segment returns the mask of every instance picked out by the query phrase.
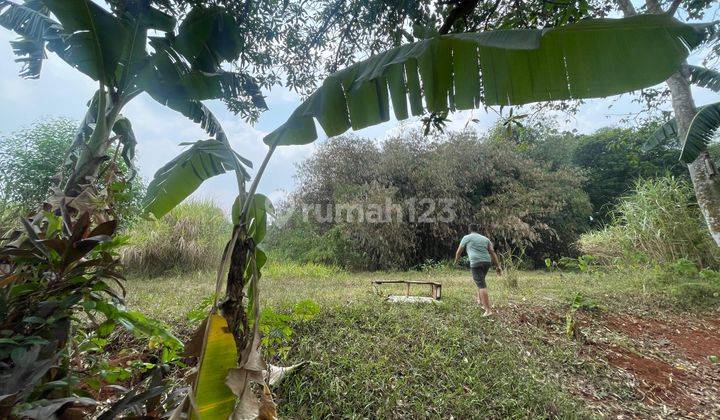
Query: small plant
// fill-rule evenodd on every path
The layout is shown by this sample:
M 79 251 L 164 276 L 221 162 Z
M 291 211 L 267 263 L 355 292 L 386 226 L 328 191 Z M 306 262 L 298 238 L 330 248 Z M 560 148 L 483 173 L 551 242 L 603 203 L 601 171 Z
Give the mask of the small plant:
M 544 262 L 545 264 L 546 269 L 550 272 L 556 271 L 560 272 L 561 277 L 562 275 L 562 270 L 558 261 L 553 260 L 550 258 L 545 258 Z
M 191 310 L 186 314 L 186 318 L 189 323 L 193 324 L 197 324 L 201 322 L 206 318 L 209 311 L 212 306 L 216 300 L 216 295 L 212 294 L 204 298 Z
M 54 404 L 53 399 L 76 396 L 79 392 L 80 382 L 89 377 L 88 372 L 82 374 L 90 364 L 106 384 L 125 379 L 129 373 L 122 367 L 103 366 L 103 362 L 88 364 L 90 353 L 102 351 L 107 343 L 106 337 L 118 326 L 132 333 L 150 337 L 150 346 L 158 350 L 166 360 L 174 358 L 182 345 L 163 325 L 136 312 L 126 310 L 123 303 L 124 289 L 117 250 L 124 242 L 120 237 L 111 238 L 116 229 L 116 221 L 107 221 L 94 226 L 88 213 L 82 213 L 73 222 L 66 207 L 62 205 L 57 214 L 48 210 L 33 218 L 22 219 L 23 228 L 13 240 L 0 249 L 0 261 L 4 270 L 0 280 L 0 395 L 10 396 L 9 407 L 16 403 L 16 412 L 21 418 L 23 410 Z
M 587 272 L 591 270 L 597 261 L 597 257 L 590 255 L 583 255 L 577 258 L 562 257 L 558 263 L 558 265 L 568 269 L 574 270 L 582 272 Z
M 272 308 L 267 307 L 262 310 L 260 320 L 260 331 L 262 335 L 262 343 L 265 353 L 271 358 L 285 358 L 290 349 L 289 344 L 294 332 L 293 324 L 312 320 L 319 313 L 320 309 L 318 304 L 311 300 L 304 300 L 295 304 L 291 312 L 287 313 L 276 312 Z
M 523 266 L 525 254 L 525 248 L 521 248 L 517 254 L 513 249 L 500 254 L 503 270 L 503 276 L 502 276 L 505 286 L 511 289 L 515 289 L 519 287 L 518 281 L 520 268 Z
M 590 312 L 599 310 L 601 307 L 597 301 L 585 297 L 582 293 L 579 292 L 574 295 L 569 309 L 566 314 L 565 330 L 566 336 L 570 339 L 577 339 L 581 337 L 581 333 L 575 320 L 575 313 L 580 310 Z

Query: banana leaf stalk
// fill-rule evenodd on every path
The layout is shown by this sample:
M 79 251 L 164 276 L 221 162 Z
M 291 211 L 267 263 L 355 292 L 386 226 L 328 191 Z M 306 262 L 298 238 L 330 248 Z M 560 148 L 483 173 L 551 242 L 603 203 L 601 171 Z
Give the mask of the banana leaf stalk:
M 245 175 L 236 170 L 239 193 L 237 204 L 243 204 L 237 216 L 233 215 L 234 226 L 232 238 L 225 247 L 216 278 L 216 296 L 219 296 L 223 274 L 227 268 L 226 295 L 221 303 L 215 302 L 203 330 L 203 346 L 199 361 L 198 373 L 193 388 L 190 418 L 203 419 L 253 419 L 257 418 L 270 419 L 277 417 L 276 410 L 265 376 L 270 374 L 270 370 L 263 360 L 260 351 L 259 321 L 260 317 L 260 269 L 266 260 L 265 254 L 257 247 L 264 235 L 267 209 L 266 197 L 255 194 L 259 181 L 275 149 L 274 144 L 267 153 L 249 190 L 245 193 Z M 262 392 L 259 398 L 253 389 L 252 382 L 261 385 Z

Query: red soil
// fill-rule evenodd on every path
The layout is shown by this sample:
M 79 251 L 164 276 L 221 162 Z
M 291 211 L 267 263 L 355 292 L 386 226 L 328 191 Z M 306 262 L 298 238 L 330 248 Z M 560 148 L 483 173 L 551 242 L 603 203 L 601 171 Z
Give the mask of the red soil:
M 661 347 L 670 347 L 668 350 L 677 352 L 694 361 L 709 365 L 713 364 L 709 356 L 720 357 L 720 322 L 714 319 L 708 318 L 693 319 L 670 317 L 662 321 L 650 318 L 640 318 L 627 315 L 616 315 L 605 318 L 609 328 L 621 332 L 634 339 L 650 339 L 656 342 Z
M 606 356 L 608 361 L 612 365 L 623 369 L 633 374 L 641 383 L 640 387 L 649 403 L 661 403 L 676 407 L 680 407 L 686 410 L 690 410 L 695 406 L 695 402 L 686 392 L 687 383 L 689 379 L 685 372 L 657 359 L 643 356 L 613 345 Z
M 609 346 L 606 356 L 609 363 L 630 373 L 640 382 L 639 389 L 647 399 L 646 404 L 656 405 L 660 404 L 679 409 L 688 417 L 702 418 L 717 409 L 716 396 L 720 394 L 720 365 L 709 356 L 720 357 L 720 322 L 713 318 L 666 315 L 662 318 L 639 317 L 626 314 L 604 316 L 600 322 L 611 330 L 627 336 L 640 350 L 636 352 L 613 345 Z

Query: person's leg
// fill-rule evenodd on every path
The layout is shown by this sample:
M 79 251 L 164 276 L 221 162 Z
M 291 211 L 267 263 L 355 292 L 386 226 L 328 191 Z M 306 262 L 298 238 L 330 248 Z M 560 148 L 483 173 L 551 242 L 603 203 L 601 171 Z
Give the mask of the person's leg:
M 492 314 L 492 309 L 489 302 L 489 297 L 488 293 L 485 279 L 490 266 L 489 264 L 484 264 L 478 268 L 478 275 L 476 281 L 478 288 L 478 297 L 482 306 L 485 310 L 484 316 L 488 316 Z
M 492 315 L 492 309 L 490 305 L 489 299 L 489 295 L 487 289 L 488 288 L 479 288 L 478 291 L 478 295 L 481 301 L 481 303 L 485 311 L 484 315 L 487 316 Z
M 473 280 L 478 287 L 478 289 L 475 296 L 475 300 L 477 305 L 481 305 L 481 298 L 480 294 L 479 289 L 482 279 L 482 274 L 480 269 L 479 271 L 477 267 L 471 267 L 471 272 Z

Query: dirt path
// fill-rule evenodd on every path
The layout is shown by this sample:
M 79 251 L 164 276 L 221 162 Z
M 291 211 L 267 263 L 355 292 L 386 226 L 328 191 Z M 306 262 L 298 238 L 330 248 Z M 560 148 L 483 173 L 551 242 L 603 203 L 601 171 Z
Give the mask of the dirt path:
M 507 320 L 513 323 L 540 329 L 556 345 L 577 345 L 577 365 L 589 364 L 584 370 L 567 368 L 569 391 L 585 398 L 596 413 L 613 418 L 646 418 L 650 416 L 664 418 L 720 418 L 720 317 L 712 315 L 703 316 L 668 314 L 639 315 L 626 313 L 610 314 L 604 312 L 586 313 L 579 311 L 573 317 L 576 324 L 575 338 L 571 340 L 566 335 L 566 319 L 562 309 L 552 309 L 511 305 Z

